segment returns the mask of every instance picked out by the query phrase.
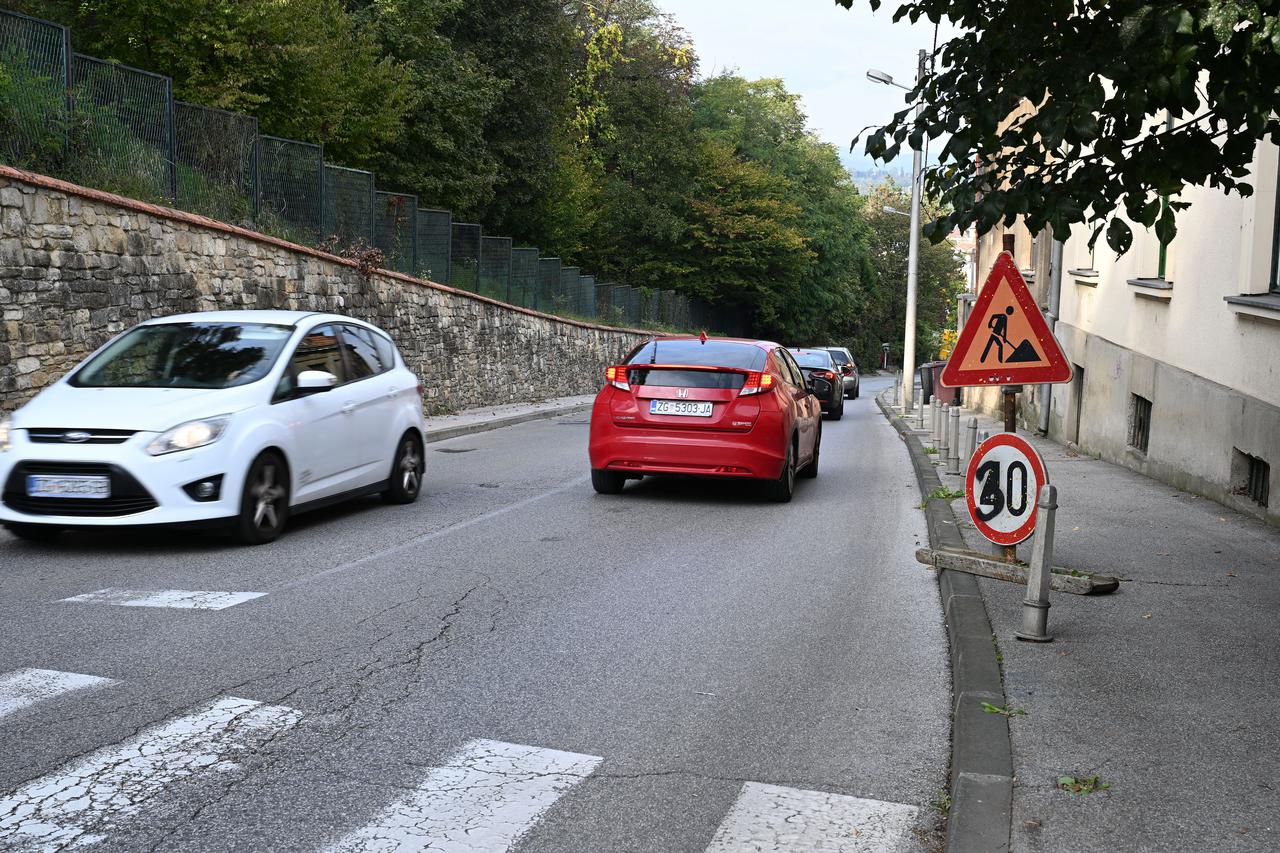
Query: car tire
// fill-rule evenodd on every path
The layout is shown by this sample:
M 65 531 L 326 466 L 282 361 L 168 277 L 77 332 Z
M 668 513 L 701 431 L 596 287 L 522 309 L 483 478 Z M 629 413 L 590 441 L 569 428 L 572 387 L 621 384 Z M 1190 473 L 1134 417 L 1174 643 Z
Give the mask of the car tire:
M 51 525 L 16 523 L 8 523 L 4 525 L 6 530 L 14 536 L 22 540 L 32 542 L 47 542 L 53 540 L 61 534 L 62 528 Z
M 842 419 L 844 412 L 844 398 L 841 397 L 839 405 L 831 414 L 830 419 L 834 421 L 837 421 Z
M 240 513 L 233 522 L 233 534 L 238 541 L 247 545 L 266 544 L 276 539 L 283 531 L 287 521 L 289 504 L 289 484 L 288 471 L 282 458 L 274 451 L 265 451 L 256 458 L 247 472 L 242 492 Z
M 798 472 L 798 476 L 802 478 L 809 479 L 817 478 L 818 474 L 822 436 L 821 428 L 820 427 L 815 441 L 814 452 L 811 462 Z
M 628 478 L 623 474 L 613 471 L 592 468 L 591 475 L 592 486 L 597 493 L 605 495 L 615 495 L 621 493 Z
M 425 464 L 421 440 L 412 430 L 405 433 L 399 441 L 388 480 L 388 487 L 381 494 L 384 501 L 394 504 L 410 504 L 416 501 L 421 491 Z
M 851 399 L 858 399 L 860 391 L 860 381 L 855 384 Z
M 775 502 L 784 503 L 790 502 L 793 496 L 796 476 L 796 463 L 793 443 L 788 443 L 783 467 L 778 480 L 769 481 L 767 491 L 769 498 Z

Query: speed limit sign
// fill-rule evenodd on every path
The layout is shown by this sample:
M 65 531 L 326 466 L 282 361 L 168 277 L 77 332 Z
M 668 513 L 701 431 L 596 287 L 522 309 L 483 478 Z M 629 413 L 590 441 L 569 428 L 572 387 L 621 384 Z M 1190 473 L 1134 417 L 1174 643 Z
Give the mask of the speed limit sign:
M 1037 500 L 1041 487 L 1049 482 L 1045 467 L 1036 450 L 1025 440 L 1013 433 L 998 433 L 983 442 L 976 450 L 969 464 L 966 477 L 966 503 L 975 526 L 988 540 L 1001 545 L 1014 545 L 1028 538 L 1034 532 Z

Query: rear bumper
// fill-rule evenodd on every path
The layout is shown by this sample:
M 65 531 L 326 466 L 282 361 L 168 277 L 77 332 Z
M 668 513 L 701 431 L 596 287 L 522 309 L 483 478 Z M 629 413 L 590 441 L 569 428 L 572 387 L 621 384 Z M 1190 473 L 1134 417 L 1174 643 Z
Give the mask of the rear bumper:
M 722 477 L 776 479 L 780 476 L 785 459 L 784 442 L 762 442 L 760 424 L 748 435 L 709 434 L 678 430 L 609 428 L 598 434 L 594 429 L 589 446 L 591 467 L 635 474 L 665 474 Z

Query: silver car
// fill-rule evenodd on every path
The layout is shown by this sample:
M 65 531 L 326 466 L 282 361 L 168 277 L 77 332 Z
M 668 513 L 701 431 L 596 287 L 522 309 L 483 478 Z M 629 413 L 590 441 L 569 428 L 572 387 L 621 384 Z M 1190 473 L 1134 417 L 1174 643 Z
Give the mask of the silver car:
M 855 361 L 849 349 L 844 347 L 823 347 L 831 352 L 833 357 L 840 369 L 843 377 L 843 384 L 845 396 L 850 399 L 858 399 L 860 387 L 860 375 Z

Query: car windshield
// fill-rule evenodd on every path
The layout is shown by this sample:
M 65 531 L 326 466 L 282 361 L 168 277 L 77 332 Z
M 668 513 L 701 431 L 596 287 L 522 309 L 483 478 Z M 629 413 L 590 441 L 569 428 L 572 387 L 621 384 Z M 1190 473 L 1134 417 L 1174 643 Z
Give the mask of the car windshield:
M 832 366 L 831 355 L 824 351 L 815 351 L 793 350 L 793 353 L 799 366 L 803 368 L 815 368 L 830 369 Z
M 171 323 L 139 326 L 116 340 L 74 374 L 68 382 L 77 387 L 186 388 L 218 389 L 244 385 L 261 379 L 268 373 L 291 336 L 294 328 L 280 324 L 211 323 Z
M 829 351 L 836 362 L 838 364 L 842 366 L 850 362 L 850 358 L 843 352 L 835 349 Z

